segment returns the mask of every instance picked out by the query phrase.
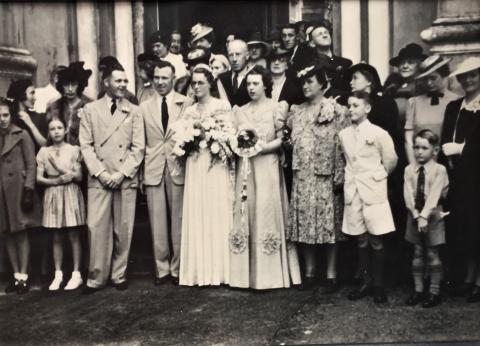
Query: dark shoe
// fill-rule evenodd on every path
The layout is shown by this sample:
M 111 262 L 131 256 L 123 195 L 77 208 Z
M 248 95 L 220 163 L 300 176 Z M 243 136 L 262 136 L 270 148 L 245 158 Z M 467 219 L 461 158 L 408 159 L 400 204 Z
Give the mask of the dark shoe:
M 170 276 L 168 275 L 166 275 L 160 278 L 155 278 L 154 283 L 155 286 L 160 286 L 165 284 L 169 282 Z
M 330 278 L 332 279 L 327 279 L 327 281 L 323 292 L 326 294 L 332 294 L 338 291 L 338 286 L 337 282 L 335 278 Z
M 480 302 L 480 288 L 479 286 L 475 286 L 471 292 L 468 296 L 466 301 L 469 303 L 471 303 Z
M 384 287 L 374 287 L 373 292 L 374 292 L 373 294 L 374 298 L 373 299 L 374 303 L 378 304 L 382 304 L 387 302 L 388 300 L 387 296 L 385 292 Z
M 298 290 L 302 291 L 307 290 L 309 290 L 313 288 L 315 282 L 315 278 L 313 277 L 305 277 L 300 285 L 298 285 Z
M 422 302 L 422 307 L 425 308 L 429 308 L 433 307 L 437 305 L 441 302 L 441 298 L 440 295 L 436 295 L 429 293 L 427 297 L 423 303 Z
M 114 284 L 114 286 L 117 290 L 122 291 L 127 290 L 128 288 L 128 281 L 123 281 L 123 282 L 116 284 Z
M 174 276 L 171 276 L 171 282 L 174 284 L 172 285 L 179 286 L 179 278 Z
M 27 293 L 29 290 L 29 285 L 28 281 L 24 280 L 18 280 L 18 285 L 17 292 L 19 295 Z
M 101 290 L 101 288 L 96 288 L 85 285 L 82 291 L 83 296 L 84 295 L 90 295 L 97 292 Z
M 421 292 L 417 292 L 415 291 L 409 296 L 405 302 L 405 305 L 410 306 L 414 306 L 423 301 L 424 299 L 424 294 Z
M 350 293 L 347 297 L 350 300 L 357 300 L 365 297 L 371 294 L 372 292 L 372 287 L 370 284 L 364 283 L 356 290 Z
M 5 289 L 5 293 L 7 294 L 17 292 L 18 288 L 18 280 L 15 279 L 11 281 L 10 282 L 6 288 Z

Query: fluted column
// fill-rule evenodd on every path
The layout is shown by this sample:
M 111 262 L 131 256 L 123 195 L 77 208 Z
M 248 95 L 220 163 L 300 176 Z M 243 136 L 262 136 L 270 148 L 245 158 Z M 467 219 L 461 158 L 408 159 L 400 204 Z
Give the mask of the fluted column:
M 342 56 L 349 58 L 355 63 L 359 62 L 361 59 L 361 29 L 360 6 L 360 0 L 350 0 L 348 1 L 341 1 L 340 5 L 341 11 L 341 48 Z
M 98 94 L 98 71 L 97 67 L 98 61 L 98 40 L 96 32 L 95 10 L 94 3 L 90 2 L 76 2 L 76 9 L 77 34 L 78 40 L 78 55 L 80 60 L 85 62 L 85 68 L 90 69 L 93 71 L 92 75 L 89 80 L 89 83 L 84 93 L 95 100 Z
M 135 58 L 139 54 L 145 51 L 144 42 L 144 6 L 142 1 L 135 1 L 133 7 L 133 23 L 134 45 L 134 54 Z M 137 77 L 137 84 L 140 82 Z
M 129 91 L 135 93 L 135 64 L 133 35 L 132 2 L 121 1 L 121 2 L 114 2 L 115 32 L 115 40 L 116 56 L 124 68 L 129 82 L 128 87 Z
M 368 2 L 368 56 L 369 64 L 376 67 L 381 80 L 384 81 L 389 73 L 390 45 L 390 29 L 389 6 L 389 0 L 376 0 Z

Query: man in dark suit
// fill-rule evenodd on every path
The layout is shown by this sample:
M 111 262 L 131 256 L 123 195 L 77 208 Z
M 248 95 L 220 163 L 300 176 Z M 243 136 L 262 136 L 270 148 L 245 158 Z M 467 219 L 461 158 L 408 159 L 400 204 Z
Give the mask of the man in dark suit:
M 298 27 L 293 24 L 287 24 L 281 27 L 281 35 L 283 46 L 285 49 L 289 51 L 289 64 L 291 68 L 290 71 L 293 76 L 295 76 L 296 72 L 302 68 L 311 65 L 315 57 L 315 51 L 310 47 L 304 44 L 300 44 Z
M 289 52 L 282 48 L 277 48 L 272 53 L 269 60 L 269 66 L 273 81 L 272 94 L 272 99 L 279 102 L 284 101 L 288 102 L 289 107 L 293 104 L 299 104 L 305 101 L 301 86 L 297 79 L 287 75 L 288 67 L 288 62 Z
M 245 41 L 241 40 L 233 40 L 228 46 L 228 57 L 232 70 L 219 75 L 217 84 L 219 89 L 220 96 L 227 99 L 233 107 L 235 105 L 241 106 L 251 101 L 247 91 L 246 82 L 246 76 L 248 72 L 247 64 L 249 56 L 248 47 Z

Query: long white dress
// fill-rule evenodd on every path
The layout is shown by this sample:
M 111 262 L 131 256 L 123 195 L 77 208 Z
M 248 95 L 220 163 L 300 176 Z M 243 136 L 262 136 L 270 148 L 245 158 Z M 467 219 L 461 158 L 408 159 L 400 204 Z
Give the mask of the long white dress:
M 233 186 L 227 166 L 220 164 L 211 165 L 211 159 L 208 149 L 203 149 L 197 157 L 192 156 L 188 158 L 186 163 L 181 244 L 179 281 L 181 285 L 194 286 L 229 284 L 229 259 L 229 247 L 228 236 L 233 226 Z M 203 119 L 215 113 L 224 112 L 231 123 L 231 109 L 229 103 L 212 97 L 206 109 L 200 113 L 197 103 L 189 107 L 185 112 L 185 118 Z

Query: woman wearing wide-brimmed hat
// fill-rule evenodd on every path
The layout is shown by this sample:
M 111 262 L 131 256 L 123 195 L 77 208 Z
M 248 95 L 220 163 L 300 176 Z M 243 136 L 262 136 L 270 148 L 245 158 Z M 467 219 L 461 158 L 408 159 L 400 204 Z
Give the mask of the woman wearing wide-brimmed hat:
M 267 67 L 267 59 L 266 59 L 269 55 L 271 51 L 271 46 L 266 42 L 262 39 L 260 32 L 253 32 L 249 39 L 247 43 L 249 52 L 249 56 L 248 69 L 251 69 L 254 65 L 259 65 L 265 68 Z
M 405 124 L 405 117 L 407 102 L 408 98 L 415 96 L 419 94 L 418 86 L 415 79 L 419 72 L 420 63 L 428 56 L 423 53 L 423 48 L 419 45 L 415 43 L 409 43 L 399 51 L 398 55 L 389 60 L 390 66 L 397 68 L 397 72 L 391 74 L 384 83 L 384 94 L 393 97 L 397 103 L 399 109 L 400 125 L 402 129 Z
M 425 92 L 408 100 L 408 104 L 406 112 L 405 135 L 405 148 L 409 163 L 415 162 L 414 158 L 413 143 L 413 136 L 422 129 L 428 129 L 432 131 L 440 137 L 443 124 L 445 110 L 448 103 L 459 98 L 458 94 L 455 94 L 447 89 L 447 80 L 450 73 L 449 65 L 450 59 L 444 58 L 438 55 L 432 55 L 424 60 L 420 65 L 419 74 L 415 80 L 422 80 L 425 87 Z
M 79 131 L 80 119 L 79 111 L 88 103 L 93 101 L 82 93 L 88 84 L 88 80 L 92 74 L 92 70 L 83 68 L 84 62 L 80 61 L 71 63 L 68 67 L 60 72 L 56 87 L 63 96 L 51 105 L 47 110 L 47 115 L 49 119 L 56 118 L 61 120 L 66 125 L 66 141 L 70 144 L 75 145 L 79 145 L 78 135 Z
M 463 258 L 467 254 L 467 271 L 461 291 L 468 294 L 468 302 L 480 302 L 480 208 L 480 167 L 479 163 L 480 151 L 480 57 L 471 57 L 462 62 L 450 76 L 455 76 L 465 92 L 465 97 L 451 102 L 446 106 L 445 117 L 442 132 L 442 152 L 444 156 L 439 158 L 447 167 L 450 179 L 449 200 L 451 213 L 447 227 L 447 244 L 451 261 L 450 265 L 457 275 L 448 279 L 459 282 L 464 265 Z

